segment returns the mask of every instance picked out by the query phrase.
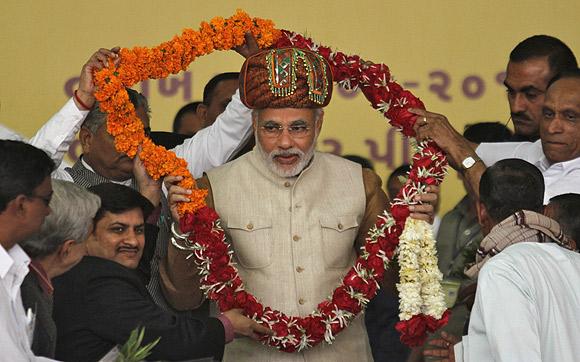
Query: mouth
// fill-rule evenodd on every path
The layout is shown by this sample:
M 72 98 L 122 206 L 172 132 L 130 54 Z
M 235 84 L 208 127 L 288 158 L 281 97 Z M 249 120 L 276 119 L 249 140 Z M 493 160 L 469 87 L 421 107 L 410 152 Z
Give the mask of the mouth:
M 512 116 L 512 119 L 514 123 L 521 124 L 529 124 L 534 122 L 530 119 L 526 117 L 516 116 Z
M 136 248 L 121 248 L 117 250 L 117 252 L 118 254 L 131 259 L 136 258 L 140 256 L 139 253 L 140 250 Z
M 291 165 L 295 163 L 299 160 L 299 155 L 293 154 L 289 154 L 291 155 L 278 155 L 274 157 L 277 163 L 284 165 Z

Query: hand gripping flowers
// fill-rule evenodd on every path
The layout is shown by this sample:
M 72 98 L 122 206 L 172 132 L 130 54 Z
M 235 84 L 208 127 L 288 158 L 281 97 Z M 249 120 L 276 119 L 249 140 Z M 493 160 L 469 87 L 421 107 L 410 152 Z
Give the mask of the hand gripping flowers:
M 287 50 L 269 52 L 271 62 L 307 65 L 309 102 L 320 105 L 329 102 L 331 89 L 331 73 L 338 84 L 347 89 L 361 89 L 374 108 L 378 110 L 407 136 L 413 136 L 413 126 L 416 116 L 406 110 L 411 107 L 423 108 L 422 102 L 391 80 L 388 68 L 382 64 L 376 64 L 317 45 L 299 35 L 274 29 L 270 21 L 250 18 L 239 10 L 233 17 L 226 19 L 217 18 L 203 24 L 198 32 L 188 29 L 180 36 L 153 49 L 141 48 L 121 50 L 121 65 L 116 69 L 105 69 L 95 74 L 99 89 L 96 95 L 103 111 L 108 113 L 108 131 L 114 136 L 118 150 L 134 156 L 138 147 L 142 147 L 141 157 L 150 175 L 156 178 L 171 174 L 185 176 L 180 186 L 193 190 L 192 202 L 181 206 L 180 230 L 189 234 L 181 240 L 197 259 L 202 277 L 201 284 L 208 297 L 216 301 L 222 311 L 241 307 L 247 315 L 275 330 L 276 336 L 265 338 L 262 342 L 287 352 L 300 351 L 324 342 L 330 343 L 366 305 L 376 294 L 386 266 L 398 250 L 401 267 L 401 282 L 398 286 L 401 298 L 399 330 L 405 343 L 415 345 L 423 342 L 427 331 L 433 331 L 446 323 L 447 316 L 439 283 L 441 276 L 437 269 L 433 238 L 427 226 L 408 218 L 410 205 L 415 194 L 424 193 L 427 185 L 438 184 L 443 180 L 446 157 L 434 143 L 419 144 L 408 182 L 392 204 L 392 215 L 385 211 L 370 230 L 365 245 L 353 266 L 329 298 L 320 302 L 317 309 L 307 316 L 288 316 L 261 304 L 256 297 L 247 292 L 235 266 L 216 212 L 205 205 L 206 190 L 197 190 L 184 162 L 163 148 L 154 145 L 145 136 L 124 88 L 144 79 L 164 77 L 184 69 L 197 56 L 207 54 L 216 49 L 229 49 L 243 43 L 243 34 L 250 30 L 258 40 L 260 46 L 295 47 Z M 269 77 L 270 96 L 290 95 L 296 90 L 291 72 L 280 78 Z M 249 82 L 243 80 L 240 89 L 244 100 L 243 93 Z

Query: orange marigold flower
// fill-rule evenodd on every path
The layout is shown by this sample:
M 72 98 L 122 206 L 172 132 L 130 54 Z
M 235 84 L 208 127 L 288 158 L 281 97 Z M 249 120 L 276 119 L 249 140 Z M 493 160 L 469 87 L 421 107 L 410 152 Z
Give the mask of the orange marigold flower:
M 180 204 L 178 210 L 181 215 L 188 212 L 194 212 L 205 206 L 208 190 L 197 189 L 195 181 L 188 169 L 186 161 L 177 157 L 174 153 L 154 144 L 149 138 L 145 136 L 142 122 L 136 115 L 125 88 L 147 79 L 161 79 L 186 69 L 196 57 L 210 53 L 216 50 L 228 50 L 245 42 L 244 35 L 247 31 L 251 31 L 257 39 L 259 46 L 263 48 L 271 46 L 280 36 L 280 31 L 275 29 L 272 21 L 258 18 L 251 19 L 248 14 L 238 9 L 234 15 L 226 19 L 217 16 L 208 22 L 202 22 L 198 30 L 184 29 L 180 36 L 175 36 L 169 41 L 152 48 L 142 47 L 122 48 L 120 52 L 120 63 L 116 69 L 111 61 L 109 68 L 104 68 L 94 73 L 94 81 L 97 87 L 95 98 L 99 101 L 101 111 L 107 113 L 107 130 L 115 139 L 115 146 L 118 151 L 126 153 L 130 157 L 134 157 L 140 148 L 140 156 L 149 175 L 156 180 L 169 174 L 183 176 L 179 186 L 192 190 L 189 202 Z

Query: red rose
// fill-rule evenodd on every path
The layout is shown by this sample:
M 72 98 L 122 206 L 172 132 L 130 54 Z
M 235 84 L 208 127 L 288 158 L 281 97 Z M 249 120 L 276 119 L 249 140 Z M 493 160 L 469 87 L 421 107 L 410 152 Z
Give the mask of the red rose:
M 235 307 L 236 303 L 235 298 L 233 291 L 228 291 L 227 293 L 223 293 L 217 301 L 220 311 L 223 312 L 227 311 Z
M 248 296 L 244 309 L 246 314 L 249 316 L 256 316 L 256 318 L 261 319 L 263 315 L 264 308 L 263 308 L 262 304 L 258 303 L 256 299 L 252 296 Z
M 336 321 L 335 322 L 331 324 L 331 330 L 333 335 L 335 336 L 343 330 L 345 326 L 343 326 L 345 325 L 340 323 Z
M 375 255 L 370 255 L 366 261 L 368 268 L 373 270 L 375 274 L 382 278 L 383 275 L 385 270 L 384 268 L 384 264 L 383 260 L 379 257 Z
M 248 299 L 248 295 L 247 292 L 243 291 L 238 291 L 240 292 L 235 293 L 236 307 L 239 308 L 243 308 L 245 305 Z
M 425 156 L 414 160 L 413 164 L 413 168 L 430 168 L 431 166 L 434 162 L 431 158 L 431 156 Z
M 358 276 L 354 270 L 351 270 L 343 280 L 344 285 L 350 287 L 351 287 L 355 290 L 360 290 L 366 282 L 362 278 Z
M 340 286 L 342 287 L 337 288 L 333 294 L 332 301 L 338 308 L 344 310 L 348 311 L 352 313 L 356 313 L 359 304 L 357 300 L 350 297 L 344 286 Z
M 285 337 L 289 335 L 288 327 L 287 323 L 286 323 L 282 321 L 278 321 L 271 326 L 271 328 L 275 333 L 276 337 Z
M 206 256 L 212 259 L 220 258 L 222 256 L 227 255 L 228 249 L 228 245 L 223 242 L 219 242 L 213 243 L 208 245 L 204 253 Z
M 419 315 L 413 316 L 410 320 L 398 322 L 395 327 L 398 332 L 401 333 L 400 340 L 407 345 L 411 347 L 414 347 L 423 345 L 427 337 L 426 330 L 426 322 L 423 315 Z
M 207 206 L 200 208 L 196 213 L 197 221 L 200 223 L 209 224 L 213 224 L 213 222 L 217 220 L 219 217 L 215 210 Z
M 371 255 L 377 255 L 378 253 L 381 248 L 379 243 L 377 242 L 367 242 L 364 247 L 367 252 Z
M 217 270 L 221 269 L 227 265 L 228 265 L 230 261 L 230 257 L 227 255 L 222 255 L 216 258 L 212 258 L 212 261 L 209 268 L 210 272 L 214 272 Z
M 193 230 L 194 218 L 195 218 L 193 213 L 188 212 L 179 219 L 179 224 L 180 230 L 184 233 L 188 233 L 192 231 Z
M 318 54 L 319 54 L 324 58 L 327 60 L 329 60 L 331 52 L 331 49 L 327 47 L 321 46 L 318 49 Z
M 396 222 L 401 223 L 403 223 L 410 214 L 409 207 L 406 205 L 393 205 L 391 209 L 391 213 Z
M 306 330 L 306 333 L 310 335 L 310 337 L 316 341 L 323 339 L 326 330 L 326 326 L 321 317 L 314 317 L 310 316 L 300 320 L 299 324 Z
M 324 301 L 318 304 L 317 308 L 322 314 L 326 314 L 327 315 L 333 311 L 334 310 L 334 306 L 331 300 L 325 300 Z
M 450 316 L 451 312 L 448 308 L 443 314 L 440 319 L 435 319 L 434 317 L 430 316 L 426 316 L 427 330 L 432 333 L 444 326 L 448 323 Z

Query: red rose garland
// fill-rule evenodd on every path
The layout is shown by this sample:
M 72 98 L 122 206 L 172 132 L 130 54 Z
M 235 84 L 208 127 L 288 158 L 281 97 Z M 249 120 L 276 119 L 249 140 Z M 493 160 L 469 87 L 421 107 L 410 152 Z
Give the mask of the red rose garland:
M 392 204 L 391 215 L 385 211 L 369 231 L 366 243 L 354 265 L 329 299 L 321 302 L 313 313 L 305 317 L 288 316 L 279 311 L 264 306 L 252 295 L 244 290 L 244 285 L 232 261 L 232 253 L 229 249 L 216 212 L 207 206 L 192 214 L 186 214 L 180 221 L 181 230 L 189 234 L 189 246 L 197 260 L 201 275 L 201 286 L 208 298 L 217 302 L 221 311 L 237 308 L 243 309 L 245 314 L 276 331 L 275 336 L 265 337 L 262 342 L 286 352 L 301 351 L 325 341 L 331 344 L 336 334 L 343 330 L 377 293 L 386 267 L 397 251 L 399 240 L 410 212 L 408 206 L 413 203 L 412 198 L 419 193 L 424 193 L 427 185 L 439 185 L 445 175 L 446 157 L 434 142 L 418 144 L 418 151 L 413 158 L 414 163 L 408 181 Z M 379 110 L 390 122 L 407 136 L 415 136 L 413 126 L 417 118 L 407 110 L 411 107 L 425 108 L 421 101 L 392 80 L 387 65 L 365 62 L 357 56 L 349 56 L 318 45 L 298 34 L 283 31 L 275 47 L 291 46 L 313 50 L 325 57 L 331 66 L 335 81 L 346 89 L 361 89 L 374 108 Z M 398 323 L 396 328 L 402 335 L 400 340 L 409 345 L 419 345 L 425 340 L 427 333 L 434 331 L 447 323 L 448 310 L 437 318 L 421 313 Z

